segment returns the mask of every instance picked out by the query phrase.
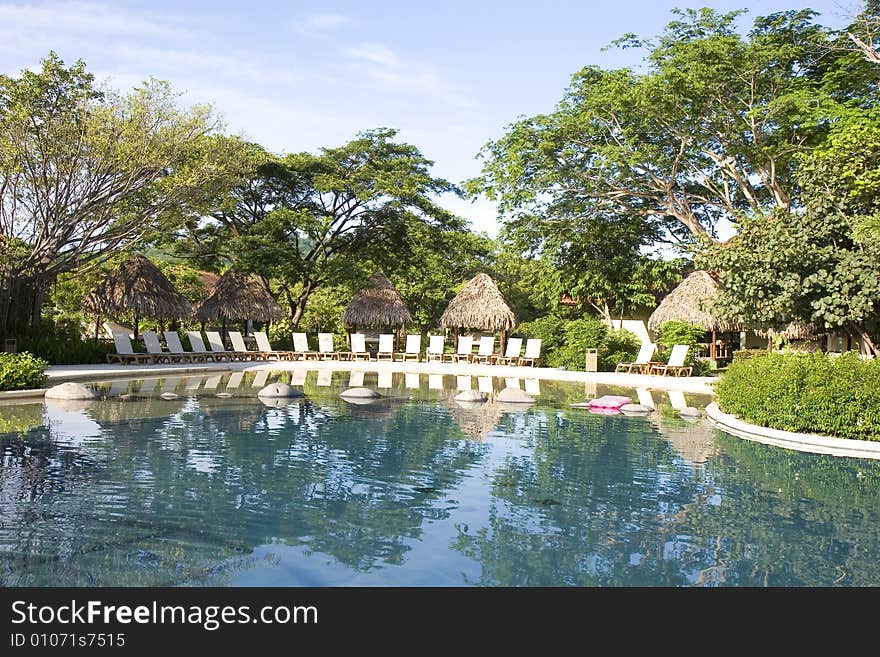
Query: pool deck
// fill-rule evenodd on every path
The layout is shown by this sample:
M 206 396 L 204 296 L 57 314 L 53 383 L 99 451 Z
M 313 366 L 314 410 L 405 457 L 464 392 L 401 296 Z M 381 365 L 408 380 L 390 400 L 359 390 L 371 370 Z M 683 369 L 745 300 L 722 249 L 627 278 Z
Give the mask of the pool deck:
M 171 374 L 194 374 L 223 371 L 254 371 L 267 369 L 273 371 L 315 370 L 416 372 L 420 373 L 504 377 L 590 383 L 636 388 L 642 387 L 659 390 L 679 390 L 690 393 L 711 395 L 714 377 L 679 377 L 603 372 L 572 371 L 555 368 L 426 362 L 354 361 L 329 361 L 288 361 L 246 362 L 170 365 L 108 365 L 100 364 L 61 366 L 52 366 L 46 370 L 50 385 L 64 381 L 95 381 L 119 377 L 138 378 Z

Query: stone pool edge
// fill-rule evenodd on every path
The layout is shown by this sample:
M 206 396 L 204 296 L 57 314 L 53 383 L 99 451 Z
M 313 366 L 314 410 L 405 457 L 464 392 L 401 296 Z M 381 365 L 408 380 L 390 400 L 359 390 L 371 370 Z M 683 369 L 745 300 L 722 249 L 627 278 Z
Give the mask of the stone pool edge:
M 831 437 L 814 434 L 798 433 L 763 427 L 745 422 L 732 415 L 721 411 L 717 403 L 713 401 L 705 409 L 710 422 L 716 427 L 740 438 L 796 451 L 847 457 L 880 460 L 880 442 L 875 442 Z

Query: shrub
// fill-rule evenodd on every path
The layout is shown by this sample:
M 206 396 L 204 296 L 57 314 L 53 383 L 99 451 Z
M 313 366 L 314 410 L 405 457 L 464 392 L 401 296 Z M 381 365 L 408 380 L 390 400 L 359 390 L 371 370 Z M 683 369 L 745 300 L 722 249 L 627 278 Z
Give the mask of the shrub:
M 585 318 L 569 320 L 553 315 L 549 315 L 520 326 L 519 332 L 527 337 L 542 338 L 542 355 L 546 365 L 552 367 L 563 367 L 570 370 L 584 370 L 586 348 L 594 348 L 598 350 L 598 370 L 603 371 L 613 370 L 618 362 L 629 362 L 635 358 L 640 344 L 638 338 L 628 331 L 613 331 L 596 318 Z
M 733 363 L 715 385 L 719 406 L 724 412 L 733 414 L 745 421 L 776 429 L 866 440 L 880 440 L 880 361 L 862 361 L 855 352 L 833 357 L 823 353 L 803 354 L 765 353 Z
M 697 346 L 705 333 L 703 329 L 685 322 L 676 320 L 670 320 L 661 324 L 657 337 L 658 350 L 653 360 L 667 362 L 673 346 L 685 344 L 690 347 L 686 364 L 693 367 L 693 374 L 698 376 L 705 375 L 718 367 L 708 361 L 697 358 L 698 350 Z
M 39 388 L 45 380 L 45 370 L 48 365 L 46 361 L 29 353 L 25 352 L 16 354 L 6 353 L 0 353 L 0 391 L 18 390 Z
M 113 343 L 106 341 L 100 341 L 96 342 L 92 339 L 83 339 L 76 326 L 57 328 L 52 325 L 43 325 L 29 329 L 25 334 L 17 336 L 17 346 L 20 351 L 27 351 L 46 360 L 52 365 L 62 365 L 106 362 L 106 354 L 116 352 Z

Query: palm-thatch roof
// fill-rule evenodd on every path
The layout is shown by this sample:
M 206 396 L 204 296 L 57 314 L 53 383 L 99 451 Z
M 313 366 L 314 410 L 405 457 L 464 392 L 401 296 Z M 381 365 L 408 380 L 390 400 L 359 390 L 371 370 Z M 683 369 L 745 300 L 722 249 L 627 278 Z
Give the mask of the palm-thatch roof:
M 494 282 L 486 273 L 479 273 L 469 282 L 448 305 L 441 318 L 440 323 L 445 328 L 474 329 L 488 331 L 507 331 L 518 325 L 518 320 Z
M 757 330 L 756 333 L 761 336 L 767 338 L 772 338 L 780 334 L 786 341 L 797 340 L 809 340 L 819 335 L 819 330 L 814 324 L 794 321 L 784 328 L 780 330 L 772 327 L 765 330 Z
M 257 279 L 245 273 L 230 269 L 219 278 L 209 296 L 196 305 L 194 316 L 198 321 L 240 320 L 271 321 L 282 318 L 282 310 L 262 283 Z
M 84 300 L 83 306 L 87 311 L 100 316 L 117 316 L 127 314 L 133 314 L 138 317 L 161 319 L 174 319 L 188 317 L 193 309 L 190 302 L 178 292 L 161 271 L 147 257 L 135 255 L 121 264 L 119 268 L 108 276 L 106 280 L 88 294 Z
M 711 313 L 711 304 L 718 295 L 718 284 L 707 271 L 699 270 L 692 273 L 664 298 L 648 320 L 648 327 L 653 331 L 657 331 L 664 322 L 675 320 L 682 321 L 702 328 L 708 332 L 715 331 L 722 332 L 739 330 L 739 326 L 732 322 L 725 321 Z
M 394 287 L 390 280 L 380 273 L 374 273 L 370 278 L 371 286 L 361 290 L 354 295 L 346 307 L 343 316 L 343 323 L 345 327 L 381 328 L 402 326 L 412 323 L 412 317 L 400 295 Z

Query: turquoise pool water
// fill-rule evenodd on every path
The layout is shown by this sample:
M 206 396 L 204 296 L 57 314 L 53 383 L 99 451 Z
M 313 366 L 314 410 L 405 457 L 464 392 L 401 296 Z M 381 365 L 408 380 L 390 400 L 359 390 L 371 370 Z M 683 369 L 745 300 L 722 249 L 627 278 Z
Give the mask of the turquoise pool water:
M 337 397 L 351 382 L 349 373 L 294 375 L 308 397 L 266 406 L 255 397 L 256 389 L 280 375 L 254 380 L 254 374 L 117 382 L 97 385 L 107 399 L 99 402 L 7 405 L 0 407 L 0 586 L 120 585 L 268 585 L 279 586 L 388 585 L 785 586 L 880 585 L 880 465 L 871 462 L 794 453 L 744 441 L 674 416 L 668 393 L 652 391 L 660 410 L 648 418 L 594 415 L 568 406 L 598 394 L 636 394 L 613 388 L 545 382 L 366 374 L 364 384 L 382 390 L 387 398 L 370 405 L 351 405 Z M 529 388 L 539 401 L 525 408 L 491 403 L 480 409 L 463 408 L 451 400 L 456 388 L 470 385 L 497 391 L 509 383 Z M 688 404 L 702 407 L 708 400 L 687 394 Z M 175 391 L 179 399 L 159 399 L 162 391 Z M 215 397 L 228 389 L 234 398 Z

